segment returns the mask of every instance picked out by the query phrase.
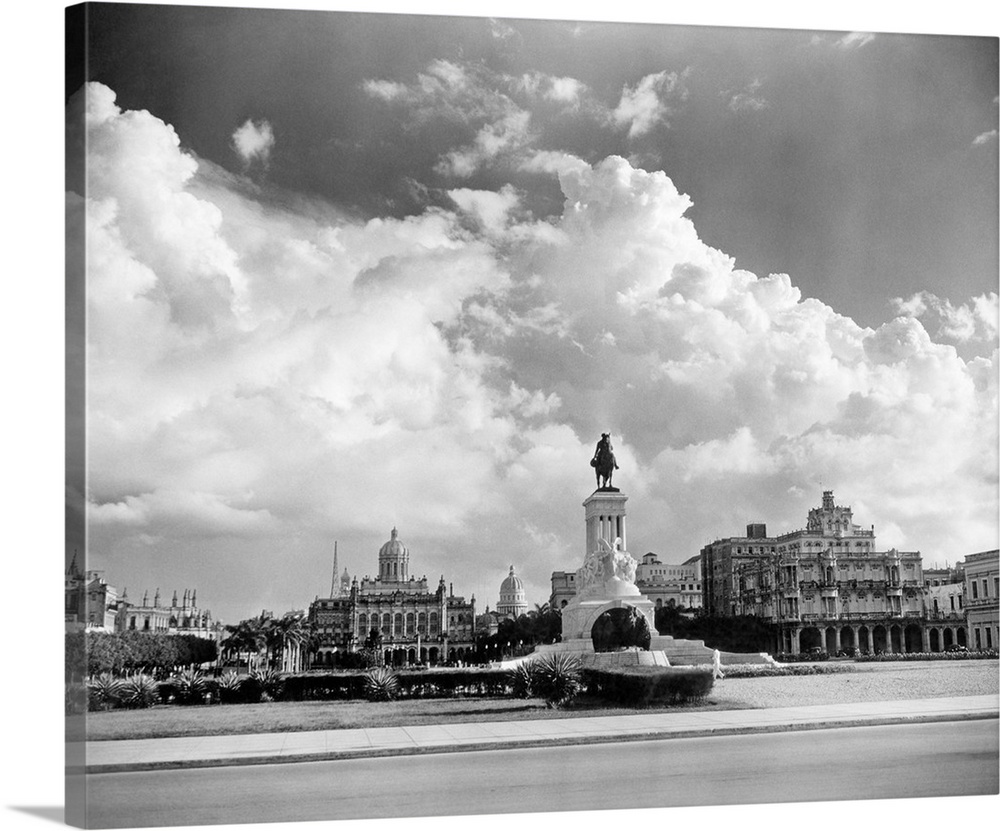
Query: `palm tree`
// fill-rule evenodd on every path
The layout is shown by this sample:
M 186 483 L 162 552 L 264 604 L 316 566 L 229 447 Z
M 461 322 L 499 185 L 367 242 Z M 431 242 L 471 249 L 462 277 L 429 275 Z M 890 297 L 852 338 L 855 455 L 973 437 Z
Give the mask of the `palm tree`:
M 279 619 L 271 621 L 268 636 L 269 643 L 273 646 L 275 654 L 275 662 L 282 671 L 296 671 L 301 663 L 299 659 L 302 644 L 308 640 L 309 634 L 309 628 L 306 623 L 304 613 L 300 612 L 289 612 Z
M 248 672 L 254 669 L 254 660 L 266 646 L 266 639 L 263 624 L 264 616 L 253 618 L 241 621 L 235 626 L 230 625 L 226 627 L 230 634 L 222 643 L 223 648 L 229 655 L 235 655 L 238 664 L 243 655 L 246 654 Z

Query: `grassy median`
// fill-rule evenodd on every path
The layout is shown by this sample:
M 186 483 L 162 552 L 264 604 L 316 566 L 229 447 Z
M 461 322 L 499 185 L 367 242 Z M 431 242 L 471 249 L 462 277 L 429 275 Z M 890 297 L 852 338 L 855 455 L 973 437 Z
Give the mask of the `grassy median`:
M 541 699 L 461 698 L 369 702 L 358 700 L 183 706 L 158 706 L 145 710 L 115 710 L 87 714 L 88 739 L 97 741 L 185 736 L 283 732 L 552 718 L 637 714 L 635 709 L 610 708 L 582 698 L 566 709 L 547 709 Z M 843 674 L 762 678 L 727 678 L 717 682 L 708 697 L 683 706 L 685 710 L 758 708 L 996 694 L 999 686 L 996 661 L 958 661 L 954 662 L 899 664 L 859 664 Z M 653 707 L 639 712 L 671 712 L 678 707 Z

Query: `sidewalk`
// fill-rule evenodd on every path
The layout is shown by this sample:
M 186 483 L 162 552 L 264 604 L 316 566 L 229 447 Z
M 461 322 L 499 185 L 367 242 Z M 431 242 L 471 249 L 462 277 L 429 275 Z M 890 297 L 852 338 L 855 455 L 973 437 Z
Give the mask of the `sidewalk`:
M 90 742 L 86 746 L 87 774 L 129 771 L 319 761 L 361 757 L 597 743 L 893 724 L 998 718 L 998 695 L 979 696 L 760 709 L 656 713 L 619 716 L 444 724 L 408 727 L 365 728 L 302 732 Z

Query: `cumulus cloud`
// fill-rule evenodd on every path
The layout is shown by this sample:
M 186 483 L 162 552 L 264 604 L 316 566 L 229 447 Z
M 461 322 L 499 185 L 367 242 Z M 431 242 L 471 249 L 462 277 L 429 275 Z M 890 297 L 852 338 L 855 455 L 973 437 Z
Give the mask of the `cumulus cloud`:
M 558 77 L 535 71 L 522 75 L 517 84 L 529 97 L 570 107 L 578 107 L 589 92 L 587 85 L 577 79 L 566 76 Z
M 448 195 L 464 214 L 474 219 L 480 229 L 489 232 L 498 233 L 508 225 L 511 212 L 519 206 L 519 197 L 514 188 L 508 185 L 502 188 L 499 192 L 467 189 L 455 189 L 448 191 Z
M 631 544 L 676 562 L 693 555 L 713 532 L 728 536 L 759 516 L 776 529 L 800 527 L 824 486 L 865 511 L 857 521 L 902 529 L 895 541 L 941 560 L 995 545 L 997 460 L 997 299 L 994 293 L 957 307 L 926 294 L 898 302 L 898 317 L 872 330 L 801 294 L 788 274 L 754 275 L 702 241 L 687 213 L 692 203 L 664 172 L 646 172 L 613 155 L 593 165 L 567 153 L 526 154 L 521 165 L 559 180 L 563 210 L 544 222 L 530 215 L 515 189 L 452 188 L 449 205 L 404 218 L 348 219 L 329 206 L 281 199 L 272 204 L 184 150 L 174 130 L 150 113 L 118 109 L 111 90 L 92 84 L 86 94 L 91 187 L 86 198 L 88 245 L 88 501 L 94 550 L 175 557 L 175 546 L 230 552 L 237 562 L 271 563 L 261 579 L 288 608 L 311 597 L 334 538 L 353 573 L 373 569 L 379 530 L 397 525 L 421 568 L 467 586 L 516 562 L 534 597 L 547 596 L 549 573 L 579 567 L 583 499 L 592 481 L 586 463 L 601 432 L 612 433 L 629 502 Z M 439 65 L 426 83 L 489 107 L 461 67 Z M 965 360 L 940 339 L 981 338 L 985 353 Z M 275 553 L 297 564 L 275 576 Z M 645 122 L 637 106 L 628 128 Z
M 628 127 L 628 138 L 636 138 L 647 133 L 660 123 L 666 124 L 675 102 L 686 99 L 687 91 L 684 83 L 687 73 L 668 72 L 664 71 L 643 77 L 634 87 L 626 86 L 623 90 L 619 103 L 610 115 L 612 120 L 618 127 Z
M 997 138 L 998 131 L 995 129 L 981 133 L 974 138 L 972 142 L 973 146 L 981 146 L 989 143 Z
M 472 143 L 445 154 L 435 167 L 436 171 L 443 174 L 463 178 L 470 176 L 482 166 L 492 161 L 505 152 L 519 149 L 527 143 L 529 135 L 529 113 L 519 109 L 513 109 L 496 121 L 484 125 L 477 133 Z
M 275 140 L 272 125 L 266 119 L 258 122 L 248 119 L 244 124 L 235 130 L 232 136 L 233 146 L 246 165 L 256 162 L 266 167 L 269 162 L 271 152 L 274 146 Z
M 974 341 L 992 343 L 998 337 L 998 295 L 993 292 L 974 298 L 967 303 L 955 306 L 947 299 L 942 299 L 929 292 L 920 292 L 907 299 L 896 298 L 892 301 L 899 313 L 918 319 L 932 326 L 936 336 L 951 342 L 964 344 Z
M 649 133 L 657 124 L 666 124 L 679 103 L 688 98 L 686 79 L 690 71 L 650 73 L 633 85 L 626 84 L 614 107 L 599 99 L 591 89 L 577 78 L 534 71 L 515 76 L 495 71 L 484 65 L 435 59 L 411 82 L 370 78 L 361 85 L 366 95 L 398 110 L 404 118 L 404 133 L 447 123 L 467 137 L 441 153 L 434 170 L 441 176 L 465 179 L 485 169 L 525 167 L 537 153 L 560 153 L 553 150 L 543 150 L 547 130 L 568 120 L 581 119 L 593 128 L 624 129 L 631 140 Z M 746 94 L 736 102 L 746 108 L 763 106 L 763 99 Z
M 438 121 L 449 122 L 464 128 L 472 133 L 468 142 L 442 154 L 435 169 L 440 175 L 468 178 L 483 166 L 521 149 L 529 140 L 530 113 L 516 103 L 503 89 L 516 84 L 505 76 L 496 76 L 484 67 L 467 65 L 439 59 L 431 62 L 411 85 L 382 80 L 364 81 L 363 89 L 370 96 L 388 103 L 405 107 L 409 117 L 419 126 Z

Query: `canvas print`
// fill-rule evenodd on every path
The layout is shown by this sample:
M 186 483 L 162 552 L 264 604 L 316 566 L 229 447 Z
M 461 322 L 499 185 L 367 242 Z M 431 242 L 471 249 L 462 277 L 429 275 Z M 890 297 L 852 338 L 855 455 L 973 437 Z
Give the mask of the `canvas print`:
M 65 576 L 67 822 L 99 828 L 981 796 L 998 794 L 998 66 L 996 37 L 87 2 L 66 9 L 67 473 Z

